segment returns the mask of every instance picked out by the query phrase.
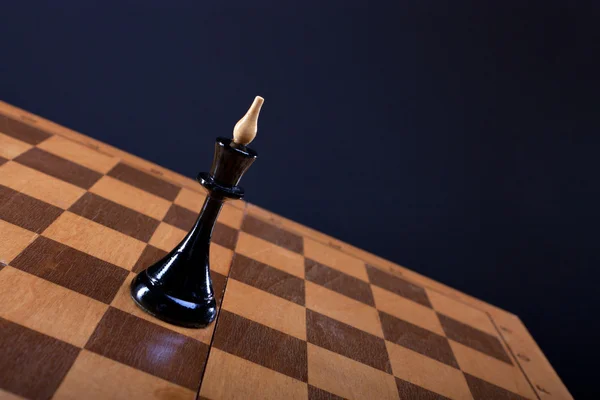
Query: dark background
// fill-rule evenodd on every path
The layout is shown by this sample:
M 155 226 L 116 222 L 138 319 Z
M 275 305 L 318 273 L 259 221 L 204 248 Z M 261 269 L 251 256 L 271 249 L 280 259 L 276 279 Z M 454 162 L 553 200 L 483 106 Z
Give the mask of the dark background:
M 599 310 L 594 290 L 597 285 L 599 202 L 597 182 L 599 138 L 599 8 L 592 3 L 545 2 L 460 2 L 422 1 L 385 3 L 357 2 L 251 2 L 223 5 L 181 1 L 167 7 L 165 2 L 61 3 L 61 8 L 35 3 L 3 4 L 0 22 L 0 99 L 192 177 L 210 166 L 215 135 L 228 136 L 257 93 L 266 98 L 254 147 L 261 156 L 244 179 L 249 201 L 382 256 L 519 315 L 576 398 L 594 392 L 592 373 L 599 367 L 586 366 L 597 332 L 595 325 Z

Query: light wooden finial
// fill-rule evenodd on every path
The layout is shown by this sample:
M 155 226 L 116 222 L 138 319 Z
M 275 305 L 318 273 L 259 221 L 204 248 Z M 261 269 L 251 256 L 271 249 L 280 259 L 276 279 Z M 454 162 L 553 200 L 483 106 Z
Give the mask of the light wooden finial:
M 249 144 L 256 137 L 257 131 L 257 123 L 259 115 L 264 100 L 261 96 L 256 96 L 252 104 L 247 112 L 235 125 L 233 131 L 233 141 L 238 144 L 245 145 Z

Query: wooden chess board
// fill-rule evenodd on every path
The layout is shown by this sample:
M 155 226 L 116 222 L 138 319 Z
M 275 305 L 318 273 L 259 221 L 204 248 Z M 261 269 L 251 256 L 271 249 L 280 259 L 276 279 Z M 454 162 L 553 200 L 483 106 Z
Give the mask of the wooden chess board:
M 211 253 L 212 276 L 221 307 L 216 322 L 206 329 L 186 329 L 164 323 L 139 310 L 129 297 L 128 285 L 134 275 L 173 248 L 193 224 L 205 196 L 199 183 L 4 103 L 0 106 L 0 398 L 61 399 L 384 399 L 569 399 L 570 395 L 518 317 L 385 260 L 240 200 L 226 204 L 215 229 Z

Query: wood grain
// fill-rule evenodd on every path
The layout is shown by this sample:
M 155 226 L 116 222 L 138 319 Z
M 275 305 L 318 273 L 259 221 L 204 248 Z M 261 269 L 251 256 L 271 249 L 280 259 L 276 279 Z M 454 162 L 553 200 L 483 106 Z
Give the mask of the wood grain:
M 469 374 L 465 374 L 469 386 L 475 400 L 485 400 L 489 399 L 508 400 L 524 400 L 527 399 L 504 389 L 477 378 Z
M 177 196 L 180 190 L 180 187 L 162 179 L 134 168 L 124 163 L 120 163 L 110 170 L 107 175 L 116 178 L 121 181 L 131 185 L 169 201 L 173 201 Z
M 37 147 L 55 155 L 71 161 L 75 163 L 104 174 L 113 168 L 119 161 L 119 159 L 105 154 L 100 153 L 90 148 L 60 136 L 53 136 L 39 144 Z
M 201 386 L 200 396 L 212 399 L 237 399 L 241 400 L 252 399 L 278 400 L 282 399 L 297 400 L 307 400 L 307 388 L 306 384 L 288 376 L 222 351 L 217 348 L 212 348 L 204 379 L 205 384 Z
M 223 207 L 218 218 L 218 222 L 220 222 L 237 230 L 241 227 L 244 216 L 244 212 L 238 208 L 232 205 L 236 203 L 226 202 Z
M 0 236 L 2 239 L 0 242 L 0 270 L 3 265 L 7 265 L 33 241 L 38 236 L 34 232 L 24 229 L 0 219 Z
M 427 307 L 431 307 L 431 304 L 424 289 L 402 278 L 391 275 L 371 266 L 367 266 L 367 270 L 370 282 L 375 285 Z
M 309 376 L 308 380 L 310 384 L 344 398 L 353 399 L 366 399 L 370 398 L 383 400 L 387 399 L 394 400 L 399 399 L 395 381 L 393 376 L 381 371 L 314 345 L 308 343 Z
M 211 243 L 209 258 L 212 271 L 213 270 L 220 273 L 225 276 L 229 275 L 230 268 L 233 257 L 233 251 L 225 248 L 215 243 Z
M 460 368 L 455 358 L 447 338 L 412 324 L 380 311 L 379 315 L 386 340 L 407 348 L 453 367 Z
M 324 390 L 311 385 L 308 385 L 308 400 L 345 400 L 341 397 L 333 394 Z
M 4 115 L 0 115 L 0 132 L 32 145 L 38 144 L 48 138 L 51 135 L 44 130 L 25 124 L 20 123 L 18 120 L 15 120 Z M 2 108 L 11 108 L 5 103 L 1 104 L 8 106 Z
M 11 266 L 47 280 L 107 304 L 111 302 L 128 273 L 126 270 L 77 250 L 42 236 L 39 236 L 21 253 L 11 262 Z
M 29 150 L 32 146 L 29 144 L 6 135 L 0 133 L 0 156 L 10 160 Z
M 288 273 L 296 276 L 303 279 L 305 274 L 304 262 L 304 258 L 300 255 L 296 253 L 275 245 L 262 239 L 255 237 L 244 232 L 240 232 L 237 243 L 236 252 L 243 255 Z
M 241 227 L 243 231 L 255 236 L 292 251 L 302 254 L 303 252 L 303 238 L 288 231 L 267 223 L 250 215 L 245 218 Z
M 500 341 L 495 335 L 491 335 L 439 313 L 438 317 L 441 323 L 447 338 L 463 344 L 502 361 L 512 365 L 512 361 L 504 349 Z
M 4 400 L 25 400 L 25 398 L 12 393 L 8 392 L 4 390 L 0 389 L 0 398 Z
M 162 220 L 169 208 L 171 203 L 166 200 L 120 181 L 114 178 L 107 176 L 103 176 L 89 191 L 105 198 L 158 220 Z
M 0 185 L 0 218 L 5 221 L 12 224 L 36 233 L 41 233 L 61 215 L 64 210 L 4 186 Z
M 217 221 L 214 227 L 212 236 L 211 243 L 215 243 L 220 245 L 231 250 L 235 250 L 238 239 L 238 232 L 237 230 Z
M 518 370 L 501 361 L 456 342 L 450 341 L 453 352 L 461 367 L 462 371 L 472 375 L 510 391 L 514 393 L 531 393 L 531 389 L 526 380 Z
M 369 284 L 355 277 L 348 275 L 306 258 L 305 260 L 306 276 L 306 280 L 310 281 L 317 284 L 371 306 L 375 305 L 371 288 Z
M 103 175 L 95 171 L 35 147 L 17 157 L 14 161 L 59 179 L 59 180 L 70 183 L 83 189 L 88 189 Z
M 198 384 L 199 378 L 202 374 L 208 353 L 208 346 L 200 342 L 122 311 L 111 307 L 104 316 L 86 345 L 85 349 L 166 380 L 195 391 Z M 171 362 L 165 363 L 163 357 L 169 356 Z
M 120 267 L 131 270 L 144 249 L 146 244 L 134 238 L 121 233 L 67 211 L 62 214 L 58 219 L 43 232 L 44 236 Z
M 321 286 L 314 284 L 311 282 L 306 282 L 306 306 L 310 309 L 382 338 L 383 334 L 376 309 L 362 303 Z
M 15 162 L 9 161 L 0 167 L 0 184 L 8 187 L 14 190 L 50 204 L 62 209 L 67 209 L 78 199 L 85 193 L 85 190 L 69 183 L 60 180 Z
M 434 309 L 443 314 L 483 331 L 493 335 L 497 334 L 496 329 L 486 313 L 478 309 L 467 306 L 460 302 L 433 290 L 427 290 L 427 295 Z
M 303 382 L 307 382 L 306 341 L 297 338 L 255 322 L 226 310 L 222 309 L 220 313 L 217 329 L 213 343 L 213 347 L 224 351 L 281 373 Z
M 153 246 L 162 250 L 169 252 L 175 248 L 182 240 L 186 236 L 187 232 L 176 227 L 172 225 L 161 222 L 158 227 L 155 231 L 149 242 Z
M 377 309 L 401 319 L 426 329 L 439 335 L 445 335 L 436 313 L 431 309 L 381 288 L 373 285 L 371 288 L 374 296 Z
M 408 399 L 431 400 L 451 400 L 448 398 L 440 395 L 432 391 L 426 389 L 417 385 L 412 384 L 409 382 L 396 378 L 396 382 L 398 389 L 399 394 L 401 399 Z
M 316 241 L 309 239 L 304 239 L 304 253 L 307 258 L 314 260 L 320 263 L 333 268 L 362 280 L 368 283 L 368 278 L 365 263 L 359 259 L 355 258 L 330 247 L 324 245 Z
M 0 386 L 13 393 L 28 398 L 34 398 L 47 399 L 51 397 L 74 362 L 80 350 L 74 346 L 4 319 L 0 317 L 0 372 Z M 28 351 L 32 348 L 36 348 L 35 352 Z
M 2 273 L 2 278 L 0 282 L 0 316 L 26 327 L 59 339 L 79 347 L 83 347 L 108 307 L 107 305 L 58 285 L 8 266 Z
M 203 192 L 193 191 L 184 187 L 180 191 L 174 201 L 174 203 L 197 213 L 201 210 L 203 204 L 206 198 L 206 193 Z
M 160 221 L 152 218 L 92 193 L 88 192 L 69 208 L 70 212 L 113 229 L 119 232 L 144 242 L 148 241 L 158 226 Z
M 472 397 L 468 386 L 463 374 L 460 370 L 440 362 L 411 350 L 388 341 L 386 341 L 387 348 L 391 363 L 394 376 L 424 388 L 452 399 L 459 399 L 470 400 Z
M 229 279 L 228 284 L 228 291 L 223 303 L 223 309 L 227 310 L 253 321 L 277 330 L 302 340 L 306 340 L 306 312 L 305 308 L 294 303 L 282 299 L 278 297 L 245 284 L 234 279 Z
M 244 256 L 240 254 L 236 254 L 231 269 L 230 277 L 246 284 L 294 303 L 303 306 L 305 305 L 305 281 L 293 275 L 272 267 L 268 265 Z
M 77 400 L 82 399 L 97 400 L 112 399 L 116 400 L 145 399 L 194 400 L 196 395 L 194 391 L 155 377 L 144 372 L 85 350 L 83 350 L 80 354 L 56 393 L 54 399 Z
M 390 373 L 392 372 L 389 359 L 387 353 L 384 340 L 378 337 L 308 309 L 306 312 L 306 329 L 309 342 L 322 348 L 327 349 L 385 372 Z

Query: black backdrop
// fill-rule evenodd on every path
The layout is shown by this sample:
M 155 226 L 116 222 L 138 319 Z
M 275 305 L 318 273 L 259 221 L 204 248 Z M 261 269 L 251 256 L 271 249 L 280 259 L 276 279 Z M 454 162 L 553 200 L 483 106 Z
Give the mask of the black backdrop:
M 574 395 L 591 394 L 593 367 L 582 368 L 593 345 L 598 304 L 594 295 L 599 257 L 597 163 L 599 138 L 598 7 L 566 2 L 515 3 L 422 1 L 386 3 L 348 2 L 244 2 L 219 5 L 197 2 L 101 2 L 60 2 L 50 8 L 43 2 L 2 5 L 0 24 L 0 98 L 13 104 L 189 176 L 209 167 L 215 135 L 227 135 L 257 93 L 266 98 L 254 147 L 261 156 L 244 179 L 249 201 L 380 255 L 520 315 Z

